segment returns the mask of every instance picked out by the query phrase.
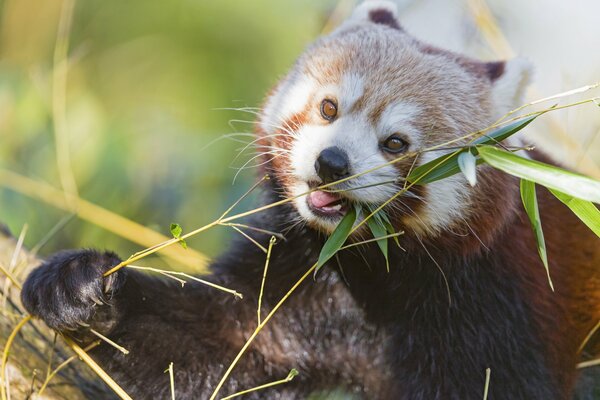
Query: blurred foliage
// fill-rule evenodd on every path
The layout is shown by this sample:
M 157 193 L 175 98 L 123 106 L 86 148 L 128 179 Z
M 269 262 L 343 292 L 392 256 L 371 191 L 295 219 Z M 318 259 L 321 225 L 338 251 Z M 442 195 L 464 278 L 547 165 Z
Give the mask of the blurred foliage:
M 123 2 L 94 0 L 76 2 L 70 36 L 67 102 L 67 117 L 73 168 L 81 197 L 169 235 L 170 222 L 177 222 L 188 230 L 211 221 L 248 188 L 253 178 L 253 171 L 243 172 L 232 186 L 235 169 L 243 164 L 243 159 L 234 160 L 240 142 L 221 140 L 204 148 L 215 139 L 232 132 L 252 132 L 251 123 L 227 124 L 232 119 L 253 120 L 253 115 L 219 108 L 260 106 L 265 93 L 288 68 L 302 48 L 318 35 L 336 2 L 312 0 L 294 1 L 261 0 L 249 2 L 230 0 L 208 1 L 193 0 L 161 1 L 136 0 Z M 50 183 L 59 189 L 52 116 L 52 85 L 53 55 L 62 1 L 11 0 L 0 2 L 0 166 Z M 0 189 L 0 220 L 18 234 L 24 223 L 30 223 L 27 246 L 34 246 L 66 213 L 8 190 Z M 74 219 L 43 248 L 43 254 L 67 247 L 90 246 L 115 249 L 124 257 L 140 248 L 81 220 Z M 228 231 L 218 227 L 190 241 L 190 245 L 213 257 L 222 249 Z

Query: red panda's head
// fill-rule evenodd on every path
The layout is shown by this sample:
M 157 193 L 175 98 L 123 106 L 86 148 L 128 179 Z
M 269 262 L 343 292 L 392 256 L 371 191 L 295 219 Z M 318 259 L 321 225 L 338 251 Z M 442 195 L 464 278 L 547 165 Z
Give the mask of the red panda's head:
M 407 34 L 397 21 L 395 5 L 384 1 L 365 1 L 355 11 L 352 17 L 333 33 L 320 39 L 306 50 L 287 75 L 270 94 L 258 122 L 260 145 L 278 154 L 267 164 L 289 197 L 298 196 L 293 203 L 303 219 L 317 229 L 331 232 L 352 202 L 378 206 L 397 193 L 410 169 L 442 155 L 440 151 L 423 152 L 418 158 L 411 157 L 333 186 L 342 192 L 315 191 L 299 197 L 314 187 L 372 169 L 402 155 L 431 147 L 485 127 L 519 103 L 529 74 L 528 64 L 520 60 L 484 63 L 424 44 Z M 479 188 L 471 188 L 461 175 L 456 176 L 410 191 L 389 205 L 388 210 L 394 217 L 395 224 L 422 234 L 436 234 L 464 219 L 477 197 L 477 190 L 485 190 L 485 178 Z

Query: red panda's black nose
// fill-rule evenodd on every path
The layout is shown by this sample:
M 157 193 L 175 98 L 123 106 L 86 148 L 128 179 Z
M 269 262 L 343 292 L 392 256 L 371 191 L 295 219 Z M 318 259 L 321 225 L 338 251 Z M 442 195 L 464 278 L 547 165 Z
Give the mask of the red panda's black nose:
M 334 182 L 348 176 L 349 174 L 349 160 L 347 154 L 339 148 L 334 146 L 324 149 L 320 154 L 315 163 L 315 170 L 319 177 L 326 183 Z

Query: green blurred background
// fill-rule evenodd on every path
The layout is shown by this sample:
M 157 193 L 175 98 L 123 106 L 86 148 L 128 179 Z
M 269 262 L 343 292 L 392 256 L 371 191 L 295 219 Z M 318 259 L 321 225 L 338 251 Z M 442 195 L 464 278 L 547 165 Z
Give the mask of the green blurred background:
M 248 156 L 235 159 L 240 142 L 225 139 L 209 144 L 226 133 L 252 131 L 251 123 L 228 123 L 233 119 L 252 120 L 254 115 L 222 108 L 259 107 L 268 89 L 283 75 L 303 48 L 328 27 L 349 14 L 354 1 L 318 0 L 286 1 L 276 0 L 162 1 L 140 0 L 89 0 L 75 2 L 69 35 L 66 101 L 66 132 L 74 176 L 80 197 L 169 236 L 169 223 L 178 221 L 187 231 L 212 221 L 253 183 L 253 170 L 242 173 L 233 185 L 234 169 L 242 165 Z M 53 75 L 58 26 L 66 2 L 57 0 L 0 0 L 0 168 L 62 188 L 57 166 L 53 113 Z M 534 99 L 599 80 L 597 48 L 580 36 L 598 37 L 596 3 L 590 1 L 568 7 L 555 0 L 547 2 L 542 11 L 532 3 L 490 1 L 491 10 L 515 52 L 527 54 L 540 72 Z M 485 36 L 486 22 L 477 19 L 476 1 L 399 1 L 402 22 L 412 33 L 433 43 L 485 59 L 496 59 L 502 52 L 502 44 Z M 586 110 L 562 114 L 536 138 L 568 165 L 591 174 L 597 174 L 599 118 Z M 0 178 L 0 219 L 17 235 L 25 223 L 29 226 L 25 244 L 32 247 L 71 213 L 25 195 Z M 42 255 L 66 247 L 90 246 L 115 249 L 122 257 L 144 248 L 81 218 L 72 218 L 41 250 Z M 190 246 L 212 257 L 224 248 L 232 232 L 217 227 L 189 241 Z M 567 23 L 574 29 L 558 35 L 554 26 Z
M 233 132 L 252 132 L 252 123 L 227 124 L 232 119 L 254 120 L 252 114 L 218 109 L 236 107 L 255 107 L 260 105 L 267 91 L 287 69 L 306 44 L 319 33 L 334 1 L 309 0 L 296 2 L 223 0 L 215 1 L 97 1 L 76 2 L 70 36 L 67 99 L 66 103 L 71 163 L 81 197 L 166 234 L 170 223 L 178 221 L 186 230 L 208 223 L 246 191 L 253 178 L 253 172 L 242 173 L 232 185 L 236 170 L 248 157 L 234 160 L 240 143 L 232 140 L 210 141 Z M 0 167 L 47 182 L 60 189 L 52 119 L 53 56 L 63 1 L 17 1 L 1 2 L 0 111 Z M 68 213 L 10 190 L 0 188 L 0 219 L 17 235 L 25 222 L 30 225 L 25 244 L 33 246 Z M 52 238 L 44 248 L 43 253 L 66 247 L 88 246 L 114 248 L 124 256 L 141 248 L 76 217 Z M 221 250 L 228 231 L 219 227 L 189 243 L 211 257 Z

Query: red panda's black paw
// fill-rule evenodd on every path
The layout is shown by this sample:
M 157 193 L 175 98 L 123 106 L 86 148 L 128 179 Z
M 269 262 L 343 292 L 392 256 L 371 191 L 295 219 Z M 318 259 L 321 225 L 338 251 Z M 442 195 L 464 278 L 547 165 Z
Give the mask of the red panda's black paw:
M 21 296 L 22 303 L 28 312 L 41 319 L 50 327 L 58 331 L 73 331 L 89 326 L 98 306 L 109 304 L 112 296 L 122 285 L 124 281 L 124 272 L 120 271 L 104 279 L 103 274 L 121 261 L 113 252 L 102 252 L 86 249 L 59 251 L 49 257 L 29 275 L 24 284 Z

